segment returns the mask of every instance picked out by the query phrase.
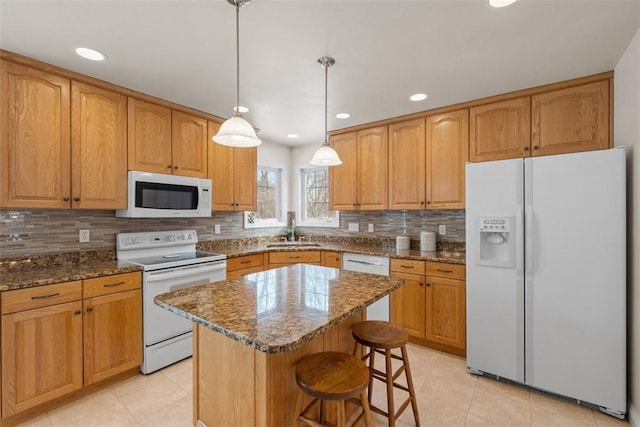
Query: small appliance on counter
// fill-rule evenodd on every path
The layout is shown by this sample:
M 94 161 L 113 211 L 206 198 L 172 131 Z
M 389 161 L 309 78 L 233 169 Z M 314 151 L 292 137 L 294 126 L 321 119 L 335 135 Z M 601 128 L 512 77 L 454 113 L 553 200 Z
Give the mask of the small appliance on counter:
M 420 234 L 420 251 L 436 251 L 436 236 L 435 232 L 423 231 Z
M 396 249 L 399 250 L 406 250 L 410 249 L 410 237 L 405 234 L 401 234 L 403 235 L 398 235 L 396 238 Z

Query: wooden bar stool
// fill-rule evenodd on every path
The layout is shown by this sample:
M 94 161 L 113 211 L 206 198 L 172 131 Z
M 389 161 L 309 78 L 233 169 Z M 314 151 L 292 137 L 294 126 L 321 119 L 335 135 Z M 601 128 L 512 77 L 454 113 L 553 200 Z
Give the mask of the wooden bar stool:
M 366 394 L 367 387 L 370 381 L 369 370 L 364 362 L 355 356 L 346 353 L 326 351 L 309 355 L 300 360 L 296 366 L 296 381 L 301 390 L 315 399 L 300 413 L 299 419 L 309 425 L 314 426 L 326 425 L 324 401 L 337 401 L 337 426 L 342 427 L 346 426 L 346 403 L 350 402 L 362 407 L 363 411 L 354 422 L 353 425 L 359 423 L 363 418 L 367 427 L 372 425 L 369 403 Z M 307 416 L 307 412 L 319 402 L 320 404 L 319 423 Z M 301 408 L 305 396 L 300 392 L 297 408 Z M 355 396 L 360 396 L 359 401 Z
M 358 344 L 369 347 L 369 352 L 362 356 L 362 360 L 369 359 L 370 380 L 368 388 L 368 395 L 370 406 L 370 410 L 387 417 L 389 426 L 395 426 L 396 421 L 411 402 L 416 427 L 420 425 L 417 405 L 406 348 L 408 337 L 407 331 L 384 321 L 365 321 L 355 324 L 352 328 L 352 334 L 356 342 L 354 353 L 356 355 Z M 386 383 L 387 393 L 387 412 L 371 404 L 373 384 L 373 378 Z M 408 392 L 409 396 L 400 406 L 396 413 L 393 392 L 394 387 Z M 385 371 L 380 371 L 374 367 L 375 353 L 385 355 Z M 392 369 L 392 359 L 401 360 L 403 364 L 394 373 Z M 407 386 L 397 383 L 396 380 L 403 372 L 405 373 Z M 401 355 L 393 354 L 390 350 L 400 348 Z

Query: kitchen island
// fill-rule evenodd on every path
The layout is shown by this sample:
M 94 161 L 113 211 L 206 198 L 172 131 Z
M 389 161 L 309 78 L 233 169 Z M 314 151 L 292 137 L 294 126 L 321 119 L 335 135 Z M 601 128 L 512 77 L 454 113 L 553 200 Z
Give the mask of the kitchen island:
M 364 320 L 364 308 L 403 285 L 400 279 L 304 264 L 299 264 L 246 275 L 242 277 L 160 295 L 155 298 L 156 304 L 194 322 L 194 425 L 257 426 L 298 426 L 296 403 L 300 392 L 295 383 L 294 366 L 304 355 L 329 350 L 352 352 L 354 344 L 350 329 L 352 324 Z

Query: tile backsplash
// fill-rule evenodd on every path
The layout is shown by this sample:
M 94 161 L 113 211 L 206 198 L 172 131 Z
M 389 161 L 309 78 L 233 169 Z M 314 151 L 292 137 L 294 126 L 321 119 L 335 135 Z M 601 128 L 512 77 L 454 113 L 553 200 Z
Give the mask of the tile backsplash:
M 115 237 L 117 233 L 161 230 L 196 229 L 200 241 L 248 237 L 284 235 L 286 228 L 243 229 L 243 212 L 214 212 L 212 218 L 174 218 L 142 219 L 116 218 L 113 210 L 94 210 L 90 211 L 76 210 L 0 210 L 0 258 L 8 258 L 59 253 L 109 249 L 115 249 Z M 321 228 L 299 227 L 300 234 L 329 235 L 348 237 L 394 237 L 404 231 L 417 241 L 421 230 L 438 231 L 438 225 L 447 225 L 447 234 L 438 236 L 438 241 L 465 242 L 465 210 L 448 210 L 444 211 L 387 211 L 341 212 L 339 228 Z M 78 232 L 81 228 L 90 230 L 90 243 L 78 243 Z M 360 232 L 348 232 L 348 223 L 358 223 Z M 214 234 L 214 224 L 220 224 L 221 234 Z M 367 232 L 369 223 L 374 225 L 374 232 Z

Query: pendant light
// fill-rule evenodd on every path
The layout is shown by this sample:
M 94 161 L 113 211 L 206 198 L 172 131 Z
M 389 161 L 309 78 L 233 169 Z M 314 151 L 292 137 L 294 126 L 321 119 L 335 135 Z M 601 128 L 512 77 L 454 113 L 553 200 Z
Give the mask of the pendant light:
M 323 145 L 316 151 L 310 163 L 314 165 L 327 166 L 335 166 L 343 164 L 337 153 L 333 148 L 329 146 L 327 131 L 327 96 L 328 68 L 335 64 L 335 59 L 328 57 L 321 57 L 316 61 L 325 69 L 325 133 L 324 131 L 325 139 Z
M 217 134 L 212 137 L 213 141 L 219 144 L 234 147 L 254 147 L 261 144 L 261 140 L 257 137 L 253 126 L 247 121 L 243 117 L 240 111 L 239 96 L 239 77 L 240 73 L 239 68 L 239 11 L 241 7 L 249 4 L 251 0 L 226 0 L 236 8 L 236 105 L 232 117 L 225 121 L 221 126 Z

